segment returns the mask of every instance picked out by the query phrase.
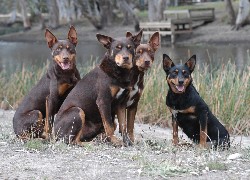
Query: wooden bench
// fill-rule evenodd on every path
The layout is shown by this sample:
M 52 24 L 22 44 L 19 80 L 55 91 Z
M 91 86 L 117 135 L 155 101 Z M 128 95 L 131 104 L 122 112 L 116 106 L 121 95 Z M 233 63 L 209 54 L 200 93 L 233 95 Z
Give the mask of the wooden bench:
M 143 28 L 143 40 L 147 34 L 150 37 L 154 32 L 158 31 L 162 37 L 163 36 L 170 35 L 171 37 L 171 43 L 175 43 L 175 38 L 177 34 L 193 33 L 192 32 L 192 20 L 189 18 L 185 18 L 187 19 L 171 19 L 167 21 L 161 22 L 141 22 L 140 24 L 140 28 Z
M 198 21 L 211 22 L 215 20 L 215 17 L 214 8 L 191 8 L 193 9 L 188 9 L 190 18 L 193 20 L 191 21 Z
M 179 19 L 186 18 L 190 18 L 189 11 L 187 10 L 166 10 L 163 12 L 164 18 L 164 20 L 171 19 Z

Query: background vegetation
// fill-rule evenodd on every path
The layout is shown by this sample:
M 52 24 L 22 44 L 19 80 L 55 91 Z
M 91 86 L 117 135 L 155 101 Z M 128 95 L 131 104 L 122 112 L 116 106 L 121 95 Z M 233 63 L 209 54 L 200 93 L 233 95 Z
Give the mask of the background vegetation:
M 201 67 L 197 66 L 193 74 L 193 78 L 194 84 L 200 94 L 209 106 L 213 113 L 224 123 L 231 133 L 250 135 L 250 124 L 249 120 L 250 114 L 250 110 L 249 106 L 250 100 L 250 65 L 246 66 L 243 70 L 238 71 L 236 65 L 229 62 L 227 64 L 223 64 L 218 67 L 214 67 L 205 64 Z M 155 124 L 163 126 L 171 126 L 171 115 L 165 104 L 165 99 L 167 94 L 168 88 L 165 75 L 161 63 L 155 63 L 149 72 L 145 75 L 145 88 L 142 97 L 140 101 L 137 115 L 137 119 L 139 122 L 146 123 Z M 48 64 L 42 68 L 38 68 L 35 66 L 27 68 L 23 66 L 21 72 L 17 72 L 8 77 L 6 72 L 2 72 L 0 75 L 0 85 L 3 89 L 0 93 L 0 98 L 14 109 L 17 107 L 21 100 L 34 85 L 42 76 L 46 71 Z M 95 66 L 97 61 L 92 61 L 86 66 L 77 66 L 82 76 L 91 70 Z

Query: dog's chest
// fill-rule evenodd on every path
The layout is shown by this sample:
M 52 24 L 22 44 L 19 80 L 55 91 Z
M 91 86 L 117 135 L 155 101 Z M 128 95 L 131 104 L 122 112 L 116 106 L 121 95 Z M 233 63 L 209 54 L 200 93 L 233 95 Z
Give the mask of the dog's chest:
M 135 95 L 140 94 L 141 90 L 139 86 L 140 78 L 140 76 L 138 76 L 137 80 L 133 86 L 133 88 L 132 86 L 128 93 L 126 93 L 127 98 L 125 99 L 127 99 L 126 106 L 128 107 L 132 105 L 135 102 L 135 98 L 138 96 Z M 124 91 L 126 90 L 122 88 L 121 87 L 116 96 L 116 99 L 122 98 L 120 97 L 123 96 Z
M 132 90 L 130 90 L 129 95 L 129 97 L 127 103 L 127 107 L 131 106 L 134 102 L 136 97 L 135 95 L 140 93 L 139 83 L 140 77 L 140 75 L 139 75 L 137 80 L 133 87 L 132 86 Z
M 74 86 L 72 83 L 61 83 L 63 84 L 59 84 L 58 89 L 58 91 L 60 96 L 64 95 L 66 91 Z
M 195 106 L 191 106 L 187 108 L 182 110 L 179 110 L 169 107 L 170 112 L 171 112 L 175 119 L 176 117 L 177 119 L 177 116 L 179 113 L 184 114 L 186 115 L 194 118 L 195 117 L 194 113 L 195 115 Z

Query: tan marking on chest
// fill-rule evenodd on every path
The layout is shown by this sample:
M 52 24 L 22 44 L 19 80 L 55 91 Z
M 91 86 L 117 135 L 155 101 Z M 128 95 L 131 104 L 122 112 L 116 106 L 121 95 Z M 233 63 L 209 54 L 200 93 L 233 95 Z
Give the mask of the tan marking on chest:
M 111 84 L 110 89 L 110 90 L 112 97 L 115 97 L 119 91 L 120 89 L 120 87 L 118 86 L 112 86 Z
M 191 113 L 195 113 L 195 106 L 191 106 L 188 108 L 183 110 L 179 110 L 173 109 L 169 107 L 170 112 L 176 117 L 177 114 L 180 113 L 185 113 L 186 114 Z
M 73 86 L 72 84 L 64 83 L 62 84 L 60 84 L 58 88 L 59 95 L 64 95 L 64 94 L 67 90 Z

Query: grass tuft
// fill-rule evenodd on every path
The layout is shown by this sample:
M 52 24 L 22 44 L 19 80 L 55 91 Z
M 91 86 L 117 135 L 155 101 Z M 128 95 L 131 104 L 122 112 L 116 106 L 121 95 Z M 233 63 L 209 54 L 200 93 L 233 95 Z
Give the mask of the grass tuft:
M 39 151 L 44 151 L 47 147 L 41 139 L 32 139 L 28 140 L 25 144 L 25 146 L 28 150 Z
M 207 163 L 206 166 L 207 168 L 208 166 L 209 171 L 216 170 L 220 171 L 224 171 L 227 170 L 227 167 L 225 163 L 217 161 L 211 161 Z

